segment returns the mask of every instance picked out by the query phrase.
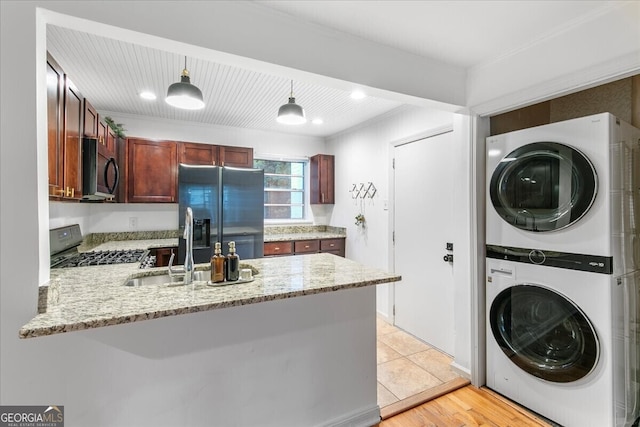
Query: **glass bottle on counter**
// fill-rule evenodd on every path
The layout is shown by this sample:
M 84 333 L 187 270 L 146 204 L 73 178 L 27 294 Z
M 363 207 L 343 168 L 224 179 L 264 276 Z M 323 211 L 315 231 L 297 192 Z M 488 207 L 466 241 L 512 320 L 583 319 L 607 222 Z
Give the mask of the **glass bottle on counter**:
M 226 277 L 228 281 L 234 281 L 238 280 L 239 276 L 239 256 L 236 254 L 235 243 L 236 242 L 232 241 L 229 244 L 229 250 L 228 254 L 226 258 Z
M 225 282 L 225 264 L 226 258 L 222 254 L 221 247 L 221 243 L 215 242 L 214 254 L 211 259 L 211 282 L 216 283 Z

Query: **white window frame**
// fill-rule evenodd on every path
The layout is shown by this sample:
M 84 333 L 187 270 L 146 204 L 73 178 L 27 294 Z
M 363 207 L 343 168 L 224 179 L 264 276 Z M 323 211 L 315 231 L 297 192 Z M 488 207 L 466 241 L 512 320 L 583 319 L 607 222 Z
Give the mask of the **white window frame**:
M 309 176 L 310 172 L 310 161 L 309 157 L 299 157 L 268 154 L 260 154 L 256 153 L 253 158 L 256 160 L 278 161 L 287 162 L 300 162 L 304 163 L 303 206 L 303 219 L 264 219 L 264 223 L 269 225 L 290 224 L 311 224 L 312 222 L 310 208 L 310 180 Z

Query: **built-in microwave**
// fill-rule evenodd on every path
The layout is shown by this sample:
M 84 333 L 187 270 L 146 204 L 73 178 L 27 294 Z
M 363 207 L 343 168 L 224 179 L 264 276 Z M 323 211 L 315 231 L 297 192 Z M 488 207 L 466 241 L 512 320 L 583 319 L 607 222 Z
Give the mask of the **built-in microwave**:
M 103 144 L 100 144 L 96 138 L 83 138 L 82 145 L 82 183 L 83 195 L 82 199 L 88 201 L 94 201 L 114 198 L 119 179 L 119 170 L 116 159 L 111 155 Z

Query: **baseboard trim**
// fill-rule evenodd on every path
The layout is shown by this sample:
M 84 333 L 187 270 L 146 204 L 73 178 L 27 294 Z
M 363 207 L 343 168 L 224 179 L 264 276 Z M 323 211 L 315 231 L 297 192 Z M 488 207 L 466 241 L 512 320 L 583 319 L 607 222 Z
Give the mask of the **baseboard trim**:
M 422 404 L 470 384 L 469 380 L 465 378 L 457 378 L 450 381 L 403 400 L 394 403 L 384 407 L 380 411 L 380 415 L 383 421 L 384 420 L 406 411 Z
M 377 317 L 389 324 L 393 326 L 393 322 L 391 317 L 379 311 L 377 311 Z
M 455 372 L 462 377 L 463 377 L 470 380 L 471 378 L 471 371 L 468 369 L 460 365 L 453 361 L 450 365 L 451 369 Z
M 375 407 L 371 407 L 338 417 L 317 426 L 318 427 L 370 427 L 378 424 L 381 420 L 380 413 L 380 409 L 378 405 L 373 406 Z

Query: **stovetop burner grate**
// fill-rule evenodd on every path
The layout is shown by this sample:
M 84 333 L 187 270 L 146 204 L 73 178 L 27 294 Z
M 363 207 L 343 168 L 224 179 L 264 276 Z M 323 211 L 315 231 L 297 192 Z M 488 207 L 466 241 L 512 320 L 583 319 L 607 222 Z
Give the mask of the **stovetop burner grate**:
M 149 251 L 141 249 L 135 249 L 132 250 L 98 251 L 78 253 L 62 259 L 56 262 L 52 263 L 51 268 L 64 268 L 115 264 L 128 263 L 133 263 L 142 261 Z

